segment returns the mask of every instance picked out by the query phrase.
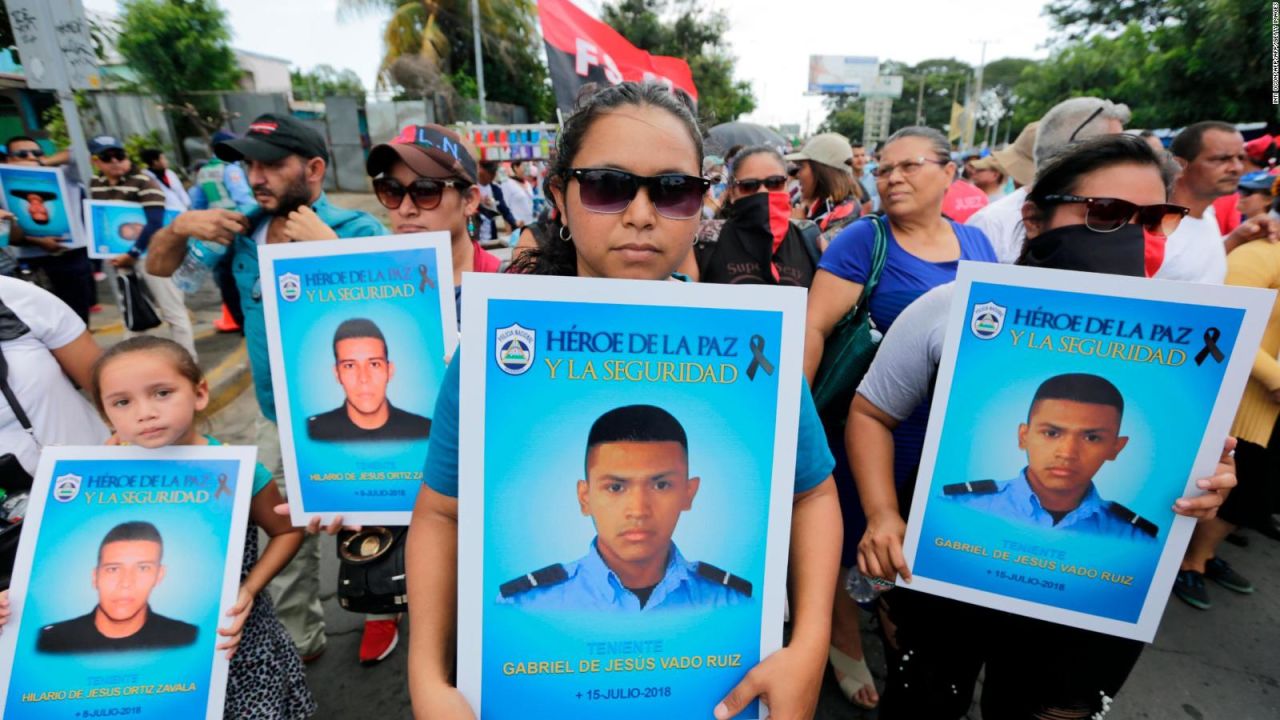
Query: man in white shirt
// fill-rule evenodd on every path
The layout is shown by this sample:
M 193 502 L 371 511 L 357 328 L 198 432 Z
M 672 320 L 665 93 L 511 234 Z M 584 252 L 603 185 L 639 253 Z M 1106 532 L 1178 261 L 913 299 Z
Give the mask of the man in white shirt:
M 1075 97 L 1057 104 L 1040 119 L 1037 127 L 1024 129 L 1014 144 L 1014 148 L 1033 146 L 1032 154 L 1036 168 L 1042 167 L 1049 159 L 1073 144 L 1093 137 L 1122 132 L 1124 124 L 1130 117 L 1129 109 L 1126 105 L 1095 97 Z M 1022 225 L 1022 207 L 1034 176 L 1027 178 L 1024 172 L 1022 187 L 974 214 L 966 223 L 982 230 L 989 239 L 999 261 L 1003 263 L 1014 263 L 1020 255 L 1026 232 Z M 1005 168 L 1019 182 L 1018 174 L 1003 158 L 997 157 Z
M 509 176 L 500 185 L 503 196 L 510 211 L 516 222 L 516 227 L 523 227 L 534 222 L 534 208 L 533 193 L 526 180 L 525 161 L 512 161 Z
M 1171 202 L 1190 208 L 1176 231 L 1167 238 L 1163 261 L 1155 277 L 1162 279 L 1218 284 L 1224 283 L 1227 267 L 1226 255 L 1239 244 L 1260 238 L 1279 239 L 1277 222 L 1264 216 L 1245 222 L 1223 239 L 1212 204 L 1218 198 L 1235 192 L 1244 169 L 1245 154 L 1243 137 L 1235 127 L 1225 122 L 1205 121 L 1190 125 L 1181 131 L 1170 146 L 1170 150 L 1182 170 L 1174 184 Z

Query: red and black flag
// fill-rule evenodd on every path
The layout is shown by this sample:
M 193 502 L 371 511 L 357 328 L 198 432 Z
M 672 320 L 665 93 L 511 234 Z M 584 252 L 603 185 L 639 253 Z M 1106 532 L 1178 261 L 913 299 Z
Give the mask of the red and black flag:
M 568 0 L 539 0 L 538 8 L 548 59 L 549 68 L 559 108 L 566 113 L 571 109 L 579 89 L 586 83 L 617 84 L 624 81 L 658 82 L 684 90 L 696 100 L 697 94 L 689 65 L 680 58 L 652 55 L 635 47 L 611 27 L 591 17 Z

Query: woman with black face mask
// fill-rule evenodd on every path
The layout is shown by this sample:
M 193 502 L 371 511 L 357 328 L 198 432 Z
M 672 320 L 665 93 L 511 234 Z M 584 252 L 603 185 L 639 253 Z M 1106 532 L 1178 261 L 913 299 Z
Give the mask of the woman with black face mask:
M 766 145 L 742 149 L 732 160 L 722 220 L 710 221 L 719 224 L 716 242 L 695 243 L 696 270 L 686 263 L 681 269 L 702 282 L 732 284 L 769 284 L 808 287 L 812 282 L 820 254 L 818 242 L 819 230 L 816 224 L 792 222 L 785 164 L 780 153 Z
M 880 706 L 880 718 L 961 718 L 968 712 L 979 672 L 986 668 L 981 703 L 985 720 L 1020 720 L 1031 717 L 1088 717 L 1105 712 L 1140 656 L 1143 643 L 1011 614 L 897 587 L 880 597 L 889 673 Z M 1166 202 L 1169 177 L 1162 162 L 1141 138 L 1114 134 L 1077 144 L 1042 168 L 1022 210 L 1027 238 L 1019 265 L 1144 277 L 1162 256 L 1163 238 L 1175 229 L 1187 209 Z M 868 527 L 858 546 L 858 565 L 863 573 L 892 580 L 897 573 L 911 580 L 901 549 L 913 485 L 895 488 L 893 480 L 894 428 L 928 400 L 938 368 L 954 284 L 949 282 L 926 293 L 904 310 L 886 336 L 850 408 L 847 445 Z M 1175 512 L 1200 519 L 1214 517 L 1226 490 L 1236 485 L 1229 438 L 1215 476 L 1199 481 L 1206 494 L 1177 500 Z

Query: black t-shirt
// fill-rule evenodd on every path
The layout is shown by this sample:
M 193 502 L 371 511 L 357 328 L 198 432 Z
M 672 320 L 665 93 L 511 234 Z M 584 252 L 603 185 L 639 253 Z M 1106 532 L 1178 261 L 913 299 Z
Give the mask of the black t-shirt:
M 94 621 L 96 610 L 84 616 L 46 626 L 40 630 L 37 641 L 37 651 L 47 653 L 86 653 L 112 651 L 144 650 L 183 647 L 195 643 L 199 629 L 194 625 L 165 617 L 154 612 L 148 607 L 146 621 L 141 629 L 126 638 L 110 638 L 101 634 L 96 627 Z
M 426 438 L 430 435 L 431 419 L 388 405 L 390 413 L 387 422 L 381 427 L 374 429 L 362 429 L 351 421 L 345 404 L 334 410 L 307 418 L 307 434 L 312 440 L 331 442 L 397 440 Z

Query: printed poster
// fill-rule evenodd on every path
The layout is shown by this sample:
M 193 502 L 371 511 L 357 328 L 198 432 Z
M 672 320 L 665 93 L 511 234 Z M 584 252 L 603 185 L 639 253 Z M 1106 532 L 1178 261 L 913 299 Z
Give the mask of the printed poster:
M 479 639 L 459 644 L 458 686 L 481 718 L 544 717 L 683 718 L 712 709 L 759 661 L 780 647 L 800 401 L 805 293 L 799 289 L 525 276 L 467 274 L 464 313 L 460 420 L 459 637 Z M 738 717 L 758 718 L 767 711 L 756 703 Z
M 0 715 L 8 720 L 134 716 L 148 718 L 222 718 L 229 662 L 215 646 L 238 592 L 256 452 L 253 447 L 177 447 L 155 450 L 127 447 L 47 447 L 42 453 L 20 542 L 10 592 L 12 616 L 0 637 Z
M 27 236 L 60 238 L 67 248 L 82 247 L 84 243 L 80 221 L 72 209 L 75 204 L 62 168 L 31 167 L 0 164 L 0 205 L 15 215 L 15 221 Z
M 1175 499 L 1198 492 L 1194 479 L 1213 475 L 1273 303 L 1273 291 L 987 264 L 961 263 L 904 548 L 913 579 L 908 587 L 1018 614 L 1149 642 L 1153 638 L 1195 521 L 1172 512 Z
M 146 224 L 145 212 L 140 203 L 84 199 L 83 204 L 89 257 L 97 259 L 111 259 L 128 252 L 140 236 Z M 164 225 L 170 225 L 180 212 L 175 210 L 165 210 Z
M 303 526 L 315 515 L 328 521 L 340 514 L 348 524 L 408 525 L 422 475 L 438 388 L 458 339 L 450 235 L 442 232 L 261 246 L 259 253 L 271 367 L 285 473 L 294 525 Z

